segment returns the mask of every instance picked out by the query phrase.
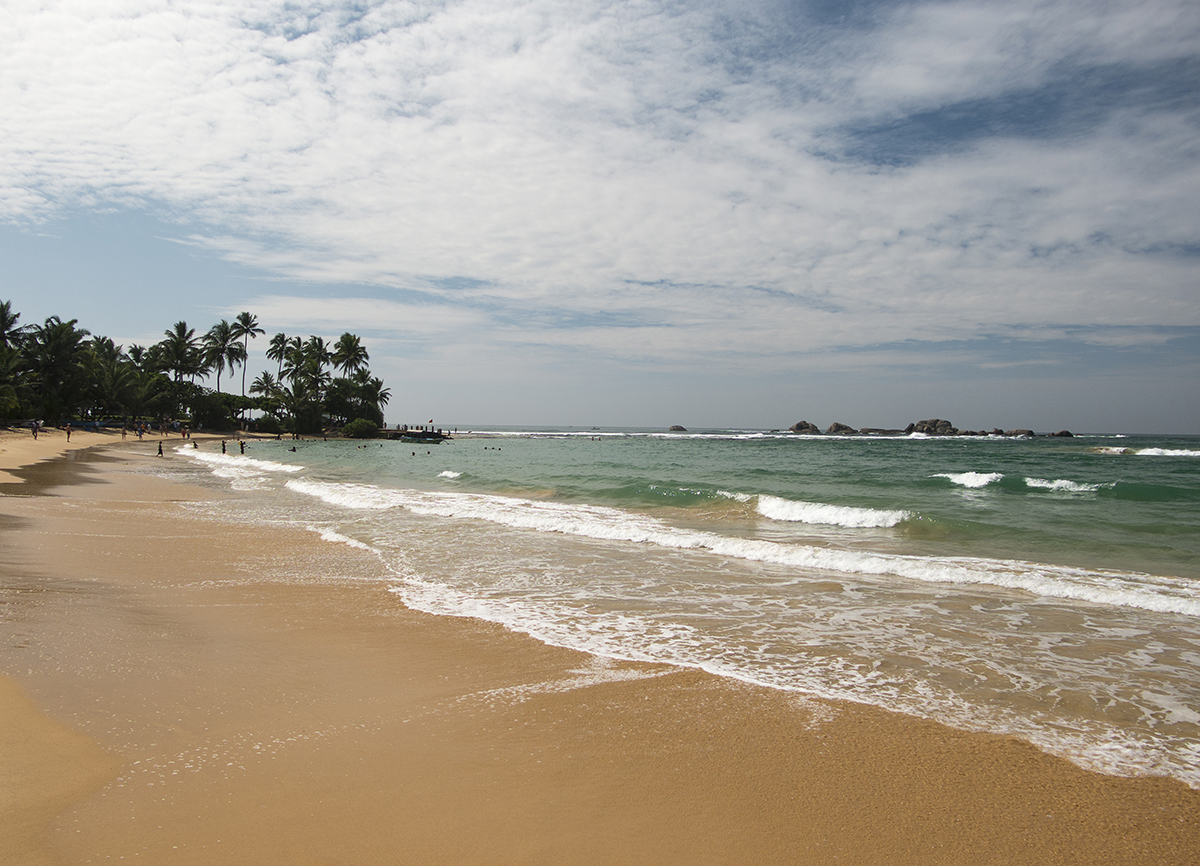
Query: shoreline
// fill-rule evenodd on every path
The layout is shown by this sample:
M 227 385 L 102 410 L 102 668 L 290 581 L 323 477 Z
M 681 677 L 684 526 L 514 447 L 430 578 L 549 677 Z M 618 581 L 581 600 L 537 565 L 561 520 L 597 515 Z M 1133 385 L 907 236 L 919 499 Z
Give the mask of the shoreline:
M 379 563 L 361 551 L 319 540 L 313 533 L 239 526 L 201 512 L 220 495 L 128 471 L 152 456 L 102 448 L 23 468 L 20 495 L 0 499 L 6 533 L 0 672 L 14 679 L 43 714 L 0 690 L 0 718 L 21 714 L 53 744 L 64 730 L 93 750 L 88 775 L 54 800 L 38 773 L 16 778 L 49 833 L 45 843 L 0 809 L 0 836 L 10 824 L 28 840 L 26 863 L 140 856 L 161 863 L 380 861 L 403 853 L 412 862 L 646 862 L 1071 863 L 1190 862 L 1200 847 L 1200 793 L 1163 778 L 1124 779 L 1093 774 L 1014 739 L 961 731 L 863 706 L 812 700 L 664 665 L 604 662 L 478 621 L 416 613 L 394 601 Z M 69 754 L 59 744 L 33 749 L 45 761 Z M 0 469 L 13 469 L 8 441 L 0 437 Z M 71 451 L 105 443 L 80 438 Z

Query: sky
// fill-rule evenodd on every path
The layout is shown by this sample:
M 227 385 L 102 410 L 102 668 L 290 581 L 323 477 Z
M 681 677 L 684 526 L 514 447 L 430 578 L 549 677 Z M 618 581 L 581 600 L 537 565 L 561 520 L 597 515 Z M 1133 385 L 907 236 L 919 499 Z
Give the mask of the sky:
M 263 0 L 8 0 L 0 12 L 0 293 L 30 324 L 55 314 L 124 345 L 156 343 L 180 319 L 199 331 L 249 310 L 268 333 L 251 344 L 248 376 L 276 367 L 263 356 L 270 335 L 360 335 L 390 392 L 389 423 L 782 428 L 801 420 L 889 428 L 936 416 L 968 428 L 1200 434 L 1200 5 L 1191 0 L 964 0 L 947 2 L 486 0 L 314 2 Z

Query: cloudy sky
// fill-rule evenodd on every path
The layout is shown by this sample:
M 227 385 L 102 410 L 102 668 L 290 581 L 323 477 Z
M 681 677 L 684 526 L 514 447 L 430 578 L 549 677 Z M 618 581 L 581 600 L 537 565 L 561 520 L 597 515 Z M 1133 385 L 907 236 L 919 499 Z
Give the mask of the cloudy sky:
M 965 427 L 1200 433 L 1200 8 L 1193 0 L 963 0 L 959 2 L 486 0 L 327 0 L 7 0 L 0 9 L 0 293 L 31 323 L 56 314 L 125 344 L 156 342 L 180 318 L 199 330 L 248 309 L 271 334 L 360 334 L 393 394 L 388 421 L 490 424 L 785 426 L 799 420 L 887 427 L 938 415 Z M 249 373 L 272 368 L 259 338 Z

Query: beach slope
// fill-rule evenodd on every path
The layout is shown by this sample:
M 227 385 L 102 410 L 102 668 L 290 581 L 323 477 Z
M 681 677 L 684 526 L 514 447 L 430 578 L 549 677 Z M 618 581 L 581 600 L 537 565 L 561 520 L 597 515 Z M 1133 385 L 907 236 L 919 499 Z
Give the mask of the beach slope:
M 1186 864 L 1200 851 L 1200 794 L 1172 780 L 1101 777 L 1008 738 L 970 733 L 857 705 L 824 702 L 664 666 L 606 662 L 537 642 L 483 622 L 413 613 L 387 591 L 389 573 L 371 554 L 305 532 L 231 523 L 220 492 L 173 484 L 143 472 L 155 443 L 82 451 L 11 472 L 0 502 L 0 673 L 0 766 L 5 769 L 0 828 L 5 863 L 133 861 L 161 864 L 455 863 Z

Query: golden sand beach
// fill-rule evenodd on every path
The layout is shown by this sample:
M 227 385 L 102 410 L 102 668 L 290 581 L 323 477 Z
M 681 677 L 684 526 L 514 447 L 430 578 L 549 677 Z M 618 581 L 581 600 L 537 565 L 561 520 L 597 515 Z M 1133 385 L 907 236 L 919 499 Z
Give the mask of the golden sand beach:
M 1091 773 L 1016 740 L 961 731 L 859 705 L 823 702 L 665 666 L 607 663 L 473 620 L 431 616 L 406 609 L 390 592 L 377 559 L 306 533 L 231 524 L 193 506 L 220 494 L 163 480 L 141 471 L 155 456 L 156 440 L 121 442 L 120 434 L 75 433 L 70 445 L 53 429 L 34 442 L 27 433 L 0 434 L 0 522 L 0 864 L 139 862 L 158 864 L 494 863 L 800 864 L 1190 864 L 1200 851 L 1200 793 L 1168 779 L 1120 779 Z

